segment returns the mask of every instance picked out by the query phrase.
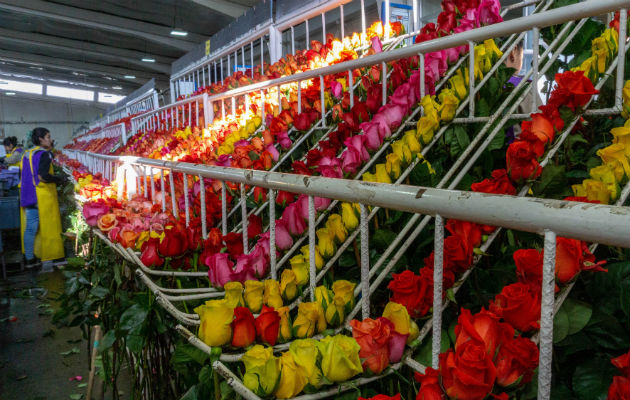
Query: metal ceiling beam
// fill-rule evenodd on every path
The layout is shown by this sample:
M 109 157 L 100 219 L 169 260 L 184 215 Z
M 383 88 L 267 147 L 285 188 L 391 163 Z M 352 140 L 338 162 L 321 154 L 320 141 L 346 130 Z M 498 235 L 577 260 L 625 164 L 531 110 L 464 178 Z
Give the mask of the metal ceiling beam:
M 238 4 L 232 1 L 220 0 L 191 0 L 195 3 L 229 16 L 236 18 L 243 14 L 249 7 Z
M 78 50 L 82 50 L 115 56 L 118 56 L 127 60 L 132 59 L 139 60 L 147 54 L 139 51 L 122 48 L 90 42 L 37 33 L 18 31 L 0 28 L 0 39 L 8 40 L 13 38 L 16 43 L 18 39 L 24 43 L 42 45 L 56 45 Z M 170 64 L 177 58 L 159 55 L 151 55 L 156 59 L 157 63 Z
M 139 37 L 184 51 L 189 51 L 195 46 L 194 42 L 202 42 L 203 36 L 190 33 L 186 40 L 177 39 L 170 37 L 170 27 L 163 26 L 87 10 L 39 0 L 1 0 L 0 8 L 8 11 L 30 15 L 94 29 L 99 29 Z
M 119 65 L 120 61 L 139 66 L 144 69 L 159 73 L 168 74 L 170 73 L 171 69 L 170 65 L 159 63 L 150 63 L 144 62 L 139 59 L 130 58 L 93 51 L 80 49 L 75 47 L 70 47 L 47 43 L 38 43 L 20 39 L 4 37 L 4 36 L 0 34 L 0 43 L 16 43 L 29 46 L 35 46 L 38 48 L 46 48 L 56 50 L 61 50 L 66 52 L 75 53 L 85 56 L 84 58 L 100 59 L 105 62 L 110 61 L 114 66 Z M 58 52 L 55 59 L 65 59 Z
M 0 54 L 0 60 L 12 62 L 26 63 L 30 65 L 40 66 L 87 73 L 97 73 L 107 75 L 116 76 L 123 81 L 125 75 L 133 75 L 137 78 L 149 80 L 154 77 L 159 81 L 168 82 L 167 77 L 157 75 L 144 71 L 108 66 L 100 64 L 89 63 L 60 59 L 53 57 L 44 56 L 4 50 Z

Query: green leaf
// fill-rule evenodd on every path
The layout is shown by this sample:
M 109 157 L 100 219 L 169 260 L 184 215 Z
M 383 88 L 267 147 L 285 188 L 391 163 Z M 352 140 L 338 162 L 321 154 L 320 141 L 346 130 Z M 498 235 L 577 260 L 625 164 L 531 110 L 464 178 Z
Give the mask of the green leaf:
M 565 176 L 568 178 L 575 179 L 586 179 L 590 178 L 590 174 L 586 171 L 582 170 L 572 170 L 567 172 Z
M 386 249 L 389 245 L 396 237 L 396 233 L 392 232 L 393 231 L 382 229 L 378 229 L 374 234 L 371 240 L 375 248 L 380 249 Z
M 184 364 L 194 361 L 202 366 L 209 357 L 206 353 L 190 344 L 186 343 L 181 343 L 176 346 L 171 359 L 171 363 L 179 363 Z
M 116 340 L 116 331 L 114 330 L 109 330 L 103 337 L 98 344 L 98 349 L 101 353 L 102 352 L 108 349 L 113 345 Z
M 103 299 L 109 294 L 109 290 L 103 286 L 98 285 L 94 287 L 90 290 L 90 294 L 95 297 L 99 299 Z
M 458 125 L 459 126 L 452 126 L 445 131 L 445 142 L 449 147 L 451 157 L 455 158 L 467 147 L 470 142 L 466 131 L 463 127 Z
M 75 400 L 79 400 L 83 398 L 83 394 L 70 394 L 69 397 L 70 399 Z
M 596 308 L 591 319 L 584 330 L 591 338 L 596 343 L 602 347 L 616 351 L 627 351 L 628 343 L 630 340 L 627 330 L 623 328 L 619 321 L 616 317 L 604 313 L 600 310 Z
M 505 141 L 505 134 L 504 130 L 500 130 L 495 136 L 489 144 L 487 149 L 488 151 L 499 150 L 503 148 Z
M 209 386 L 213 384 L 212 375 L 213 374 L 212 369 L 210 366 L 206 365 L 200 371 L 198 377 L 200 383 Z
M 144 346 L 145 340 L 145 335 L 131 334 L 126 337 L 126 345 L 129 350 L 134 353 L 138 353 L 141 352 Z
M 67 356 L 74 354 L 76 354 L 80 353 L 80 351 L 78 347 L 73 347 L 72 349 L 64 352 L 61 352 L 60 355 Z
M 415 360 L 422 364 L 426 366 L 431 366 L 432 356 L 432 343 L 429 337 L 423 344 L 416 356 L 415 355 Z M 440 352 L 446 352 L 450 346 L 450 342 L 447 330 L 446 332 L 443 328 L 441 336 Z
M 573 389 L 580 400 L 606 400 L 608 389 L 612 381 L 612 376 L 616 374 L 616 368 L 611 364 L 609 359 L 597 357 L 595 358 L 590 357 L 584 363 L 577 366 L 572 378 L 572 383 Z
M 137 330 L 145 321 L 148 313 L 146 309 L 145 310 L 141 304 L 136 303 L 130 307 L 121 315 L 120 320 L 120 329 L 131 332 Z
M 568 335 L 572 335 L 582 330 L 588 323 L 592 315 L 592 307 L 590 304 L 582 302 L 581 301 L 568 298 L 565 301 L 561 308 L 561 309 L 565 309 L 568 319 Z
M 197 394 L 197 388 L 196 386 L 192 386 L 180 399 L 181 400 L 196 400 L 198 399 Z
M 490 114 L 490 108 L 485 97 L 482 97 L 476 104 L 477 116 L 489 116 Z
M 568 334 L 569 330 L 569 319 L 566 310 L 561 308 L 554 317 L 554 321 L 553 342 L 556 343 L 560 342 L 565 339 Z
M 533 189 L 535 195 L 539 196 L 550 197 L 559 192 L 563 191 L 567 185 L 567 181 L 565 173 L 565 165 L 547 165 L 543 170 L 539 181 L 534 184 Z
M 356 259 L 353 252 L 346 251 L 339 257 L 339 261 L 338 262 L 340 267 L 347 268 L 356 265 Z

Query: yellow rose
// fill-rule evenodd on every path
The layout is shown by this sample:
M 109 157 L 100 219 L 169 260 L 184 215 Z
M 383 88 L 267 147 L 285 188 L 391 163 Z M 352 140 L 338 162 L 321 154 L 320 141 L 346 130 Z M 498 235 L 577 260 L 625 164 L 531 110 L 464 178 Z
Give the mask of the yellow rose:
M 263 297 L 264 283 L 259 281 L 249 280 L 245 282 L 244 295 L 244 300 L 246 305 L 253 313 L 257 313 L 261 310 L 263 301 Z
M 456 74 L 449 79 L 449 84 L 450 88 L 460 101 L 463 101 L 467 97 L 468 93 L 468 87 L 466 83 L 466 80 L 463 74 L 461 68 Z
M 625 84 L 622 91 L 623 103 L 622 117 L 626 119 L 630 118 L 630 80 L 628 80 Z M 628 121 L 626 121 L 627 125 Z
M 401 173 L 401 167 L 402 161 L 397 154 L 391 153 L 386 156 L 386 170 L 389 175 L 393 180 L 398 179 Z
M 597 155 L 602 159 L 604 163 L 618 164 L 622 166 L 625 174 L 628 177 L 630 177 L 630 164 L 627 157 L 625 153 L 626 151 L 624 145 L 620 143 L 616 143 L 604 148 L 597 151 Z
M 377 182 L 384 183 L 392 183 L 391 179 L 386 169 L 386 165 L 381 163 L 376 165 L 376 170 L 375 174 L 377 181 Z
M 347 230 L 352 231 L 358 226 L 359 222 L 358 215 L 355 208 L 352 203 L 343 202 L 341 205 L 342 213 L 342 221 Z
M 309 260 L 305 258 L 303 254 L 298 254 L 290 259 L 291 269 L 295 275 L 297 285 L 302 286 L 308 283 L 310 274 L 309 267 Z
M 413 156 L 421 152 L 422 147 L 416 136 L 416 130 L 409 130 L 404 133 L 403 138 L 404 141 Z
M 326 329 L 326 322 L 323 309 L 320 303 L 316 302 L 304 302 L 299 304 L 298 309 L 298 313 L 293 323 L 293 330 L 296 337 L 300 338 L 311 337 L 315 334 L 319 333 Z
M 264 304 L 275 309 L 283 306 L 283 302 L 281 294 L 280 283 L 276 280 L 272 279 L 268 279 L 264 281 L 264 293 L 263 300 Z
M 613 144 L 621 144 L 624 146 L 624 150 L 626 157 L 630 158 L 630 127 L 626 126 L 630 120 L 628 120 L 624 126 L 611 129 L 610 131 L 614 138 L 613 140 Z
M 142 246 L 150 237 L 150 232 L 148 231 L 142 231 L 136 240 L 136 244 L 135 246 L 136 250 L 140 250 Z
M 283 399 L 290 398 L 295 396 L 301 392 L 308 382 L 304 369 L 299 366 L 290 352 L 285 352 L 280 357 L 280 363 L 281 369 L 280 378 L 278 385 L 274 394 L 276 398 Z
M 593 179 L 598 180 L 605 184 L 610 194 L 610 200 L 612 201 L 616 200 L 619 194 L 620 189 L 615 177 L 614 171 L 606 164 L 593 168 L 589 171 L 590 175 Z
M 280 287 L 283 298 L 289 301 L 293 300 L 297 296 L 298 292 L 297 281 L 296 274 L 290 269 L 285 269 L 282 273 L 281 278 Z
M 409 335 L 407 339 L 406 343 L 409 344 L 419 337 L 419 328 L 415 321 L 411 320 Z
M 321 383 L 322 373 L 318 365 L 321 358 L 316 340 L 310 339 L 299 339 L 294 341 L 290 344 L 289 351 L 292 354 L 295 361 L 304 371 L 310 385 L 315 388 L 319 387 Z
M 407 311 L 405 307 L 400 304 L 390 301 L 385 308 L 382 316 L 386 318 L 391 321 L 394 325 L 396 332 L 404 335 L 410 333 L 411 325 L 411 320 Z
M 243 297 L 243 285 L 239 282 L 235 281 L 231 281 L 224 284 L 224 289 L 225 293 L 224 298 L 233 308 L 238 307 L 242 307 L 245 303 Z
M 340 296 L 335 295 L 332 300 L 332 303 L 329 304 L 325 311 L 325 315 L 326 321 L 330 326 L 335 327 L 339 326 L 345 319 L 346 312 L 345 309 L 345 304 L 343 300 Z
M 353 309 L 355 305 L 355 301 L 354 290 L 357 284 L 346 280 L 338 280 L 333 283 L 332 288 L 335 297 L 340 297 L 343 302 L 345 307 L 346 313 L 349 313 Z
M 495 39 L 488 39 L 483 42 L 484 46 L 488 55 L 493 63 L 499 59 L 501 56 L 502 58 L 503 53 L 497 46 L 494 40 Z
M 329 216 L 326 222 L 326 227 L 331 235 L 333 235 L 337 243 L 343 243 L 347 237 L 348 233 L 343 223 L 341 215 L 335 213 L 330 215 Z
M 333 336 L 328 336 L 319 341 L 318 344 L 322 358 L 321 365 L 323 375 L 331 382 L 341 382 L 346 381 L 358 374 L 363 372 L 359 355 L 360 347 L 355 339 L 341 334 Z
M 257 395 L 261 397 L 265 397 L 271 394 L 276 387 L 280 376 L 280 362 L 278 358 L 273 355 L 273 348 L 269 347 L 266 348 L 261 345 L 255 345 L 243 355 L 242 360 L 245 366 L 245 373 L 243 377 L 243 384 Z
M 431 142 L 433 138 L 435 130 L 439 127 L 439 121 L 435 119 L 435 121 L 430 118 L 426 116 L 422 116 L 418 121 L 417 126 L 417 136 L 421 143 L 425 145 Z
M 362 176 L 362 180 L 366 182 L 378 182 L 376 175 L 369 172 L 364 172 Z
M 404 164 L 406 165 L 410 163 L 412 159 L 412 152 L 403 139 L 395 141 L 391 144 L 393 153 L 397 155 Z
M 443 89 L 439 96 L 440 104 L 438 110 L 441 121 L 450 121 L 454 119 L 455 114 L 460 102 L 452 90 L 448 89 Z
M 604 183 L 600 181 L 591 179 L 587 179 L 583 181 L 584 190 L 586 194 L 587 199 L 591 201 L 598 201 L 602 204 L 609 204 L 610 200 L 610 193 L 608 189 Z
M 292 331 L 290 318 L 289 311 L 289 307 L 284 306 L 274 309 L 280 317 L 279 329 L 279 333 L 278 338 L 280 342 L 284 342 L 288 341 L 292 339 Z
M 315 248 L 315 259 L 316 269 L 319 270 L 323 267 L 324 263 L 324 261 L 322 257 L 317 248 L 316 246 Z M 306 261 L 307 259 L 310 264 L 310 254 L 309 245 L 305 245 L 300 248 L 300 250 Z
M 326 310 L 333 300 L 334 295 L 332 291 L 324 286 L 318 286 L 315 290 L 315 301 L 321 304 L 323 309 Z
M 230 343 L 232 336 L 231 324 L 233 319 L 233 309 L 224 298 L 220 300 L 210 300 L 193 310 L 199 315 L 201 321 L 198 332 L 199 338 L 207 345 L 213 347 L 218 347 Z
M 321 228 L 316 231 L 316 233 L 318 240 L 317 247 L 320 254 L 326 259 L 331 258 L 334 254 L 336 249 L 334 243 L 333 236 L 327 228 Z

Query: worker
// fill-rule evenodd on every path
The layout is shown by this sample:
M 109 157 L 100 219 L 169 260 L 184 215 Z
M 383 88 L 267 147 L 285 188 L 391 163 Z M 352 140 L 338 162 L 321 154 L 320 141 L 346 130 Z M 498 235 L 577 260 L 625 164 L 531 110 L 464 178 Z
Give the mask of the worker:
M 61 220 L 56 189 L 56 185 L 64 182 L 64 177 L 53 175 L 52 154 L 53 143 L 50 133 L 46 128 L 38 127 L 31 132 L 31 140 L 34 146 L 26 150 L 21 165 L 20 201 L 22 225 L 22 245 L 27 267 L 31 269 L 31 273 L 34 281 L 40 266 L 35 257 L 45 261 L 64 258 L 64 252 L 61 231 Z
M 4 164 L 8 166 L 14 166 L 19 167 L 20 163 L 24 150 L 17 140 L 16 136 L 12 136 L 4 139 L 3 144 L 6 154 L 4 160 Z

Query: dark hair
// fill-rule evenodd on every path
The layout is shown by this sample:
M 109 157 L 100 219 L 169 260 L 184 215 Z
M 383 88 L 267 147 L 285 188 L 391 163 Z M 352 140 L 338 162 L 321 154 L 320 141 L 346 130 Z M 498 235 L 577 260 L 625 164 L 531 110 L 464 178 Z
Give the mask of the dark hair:
M 5 146 L 9 146 L 16 147 L 17 145 L 17 138 L 14 136 L 10 136 L 12 137 L 8 137 L 3 140 L 3 145 Z
M 524 47 L 524 40 L 520 40 L 522 41 L 517 42 L 515 47 L 514 50 L 522 50 Z
M 46 136 L 49 132 L 50 131 L 45 128 L 41 127 L 36 127 L 38 128 L 33 129 L 32 134 L 32 139 L 31 137 L 32 142 L 36 145 L 40 145 L 40 140 Z

